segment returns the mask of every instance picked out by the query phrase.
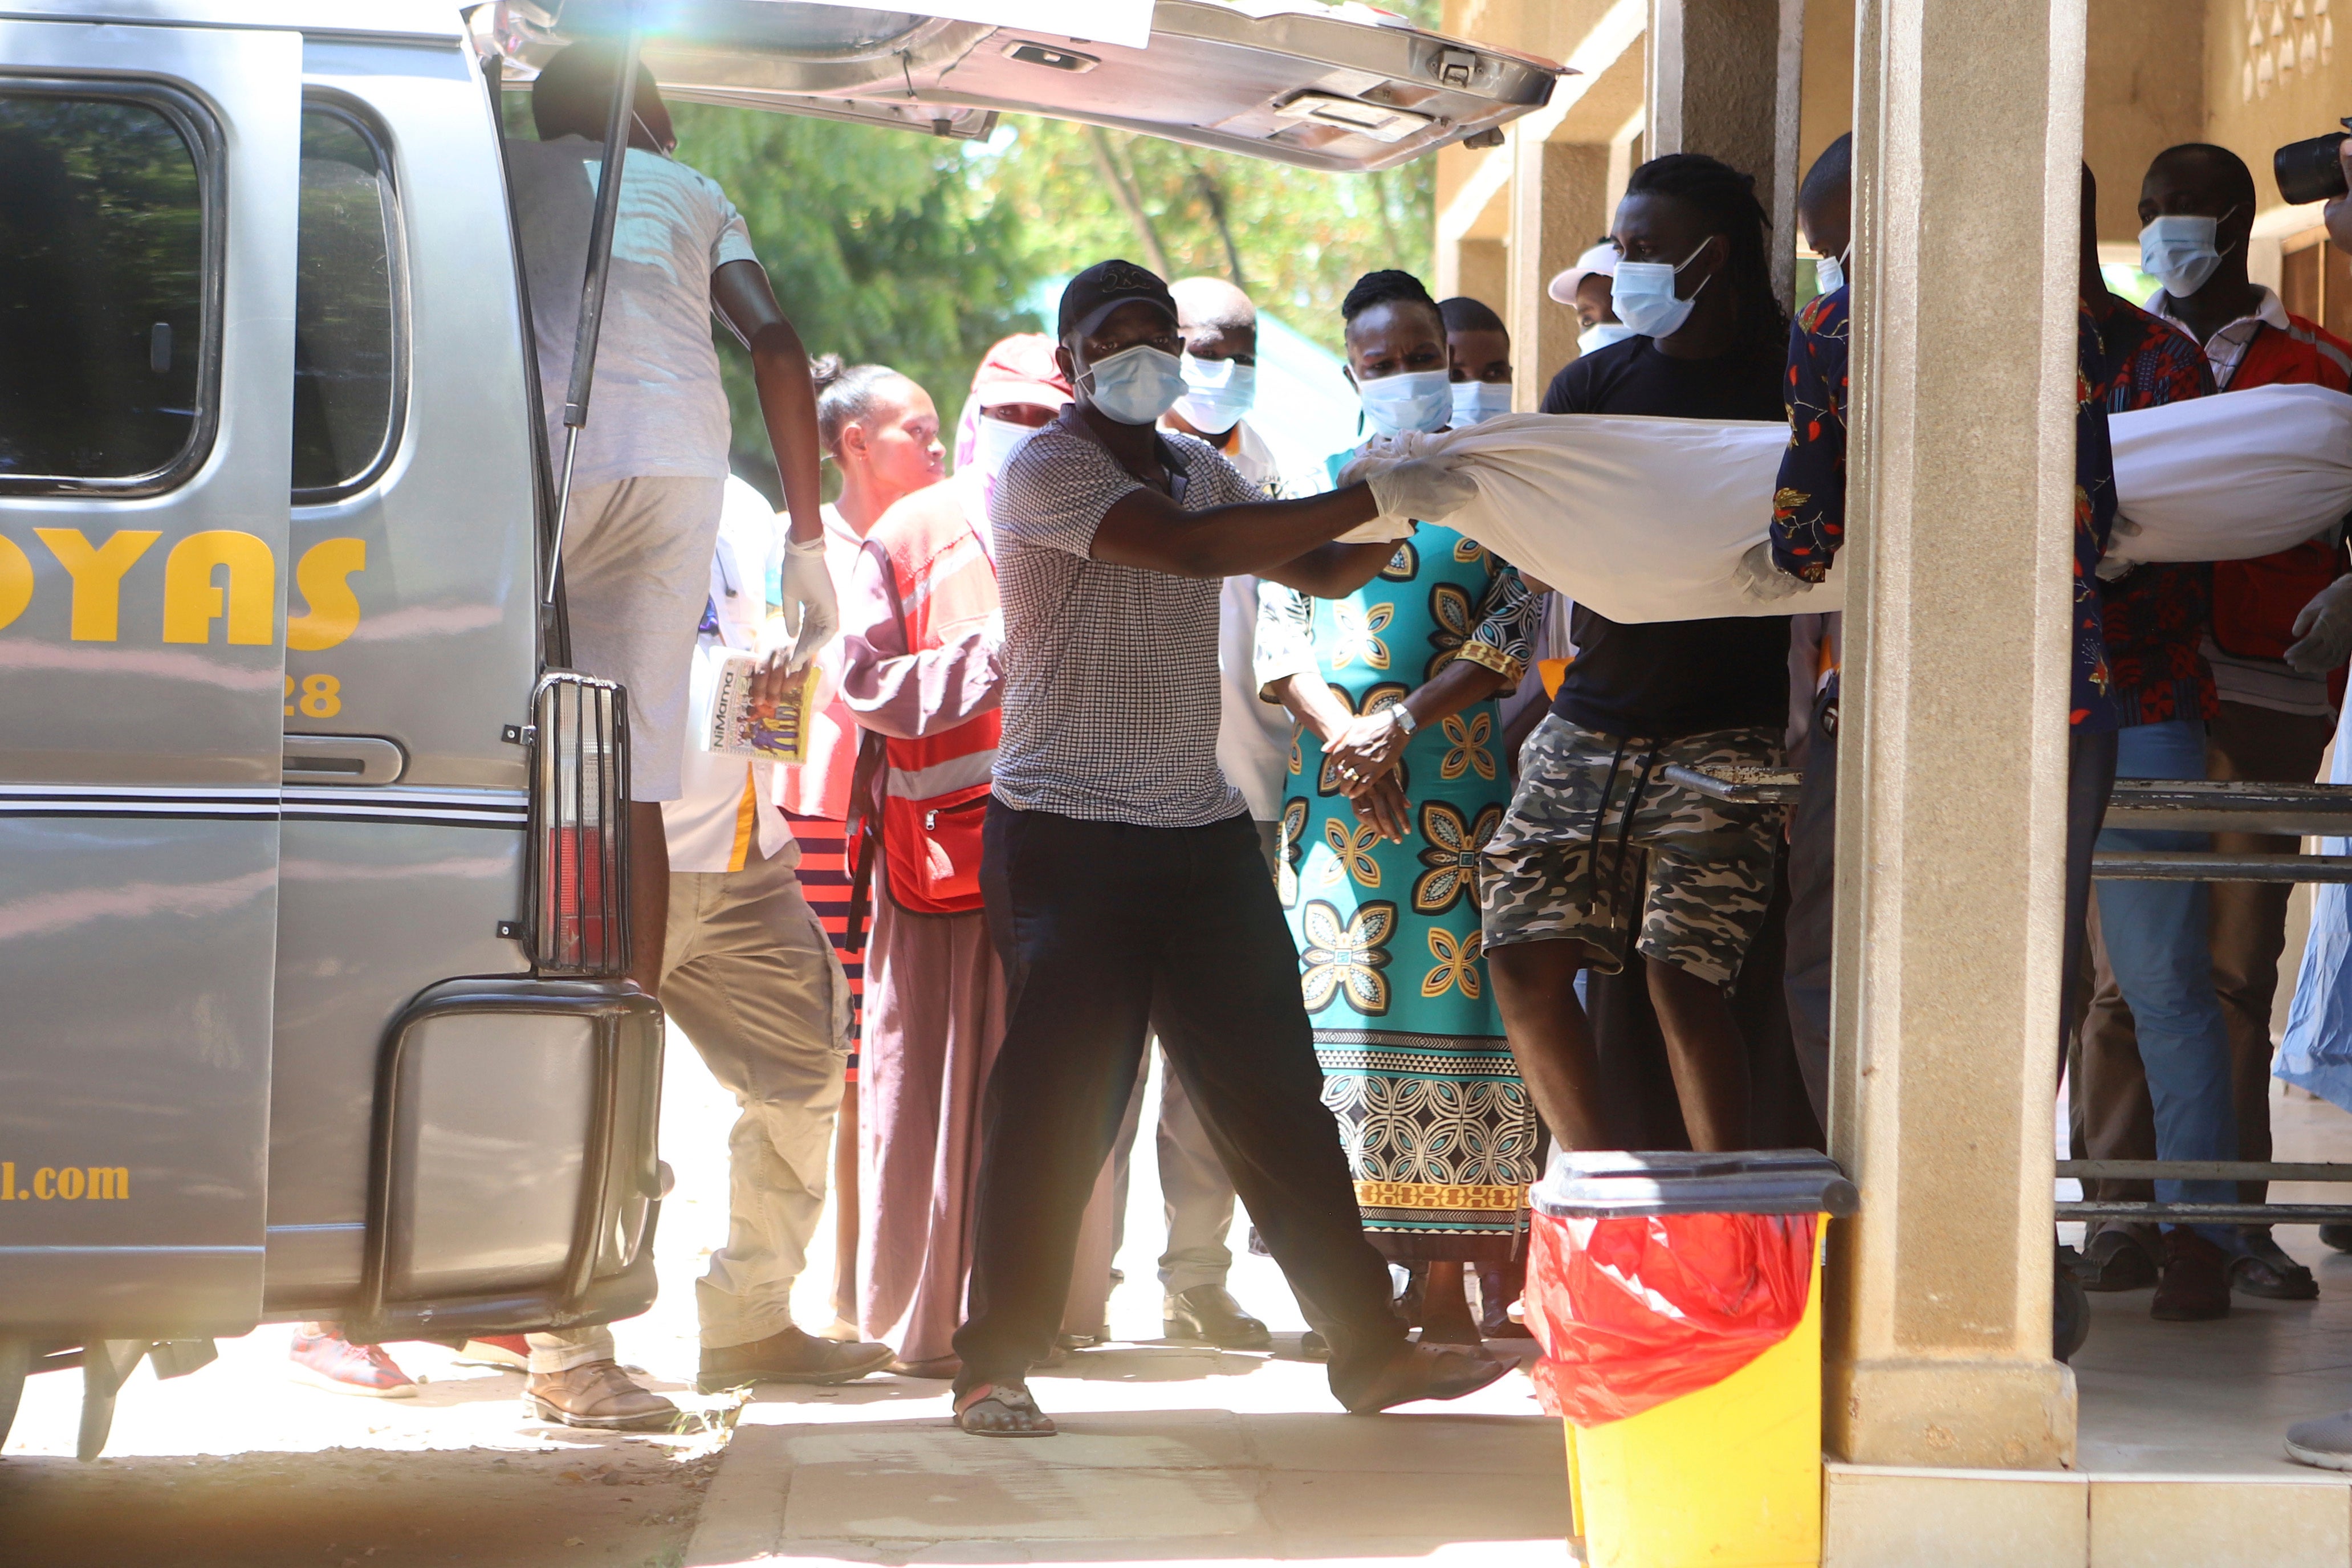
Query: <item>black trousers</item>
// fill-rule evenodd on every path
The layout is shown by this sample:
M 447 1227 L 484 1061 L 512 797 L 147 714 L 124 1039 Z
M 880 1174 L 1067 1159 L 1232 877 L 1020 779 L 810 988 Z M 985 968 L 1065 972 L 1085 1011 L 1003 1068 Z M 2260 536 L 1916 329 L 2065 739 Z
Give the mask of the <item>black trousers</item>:
M 985 1092 L 969 1318 L 954 1341 L 963 1364 L 956 1389 L 1019 1378 L 1051 1352 L 1068 1286 L 1081 1214 L 1118 1130 L 1153 1027 L 1253 1220 L 1313 1323 L 1330 1343 L 1329 1385 L 1343 1402 L 1364 1388 L 1398 1350 L 1406 1330 L 1391 1309 L 1388 1269 L 1363 1232 L 1335 1119 L 1324 1105 L 1292 941 L 1265 868 L 1255 825 L 1245 816 L 1200 828 L 1160 828 L 1081 821 L 992 803 L 985 821 L 982 883 L 990 928 L 1006 973 L 1006 1034 Z
M 1818 696 L 1804 764 L 1805 784 L 1790 829 L 1789 883 L 1790 894 L 1784 982 L 1790 1025 L 1806 1090 L 1825 1133 L 1828 1125 L 1829 1036 L 1835 833 L 1838 679 L 1834 675 Z M 2070 731 L 2060 1037 L 2062 1062 L 2079 1007 L 2094 850 L 2115 780 L 2117 742 L 2115 731 L 2088 732 Z

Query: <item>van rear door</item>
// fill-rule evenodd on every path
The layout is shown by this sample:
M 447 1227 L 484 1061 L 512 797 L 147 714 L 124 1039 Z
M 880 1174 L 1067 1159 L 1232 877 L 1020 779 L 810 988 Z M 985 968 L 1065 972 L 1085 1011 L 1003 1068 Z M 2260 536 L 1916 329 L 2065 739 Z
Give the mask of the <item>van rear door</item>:
M 140 1337 L 241 1332 L 257 1319 L 261 1289 L 279 842 L 280 735 L 289 708 L 283 650 L 301 37 L 268 28 L 0 21 L 0 1332 Z
M 1147 47 L 1127 47 L 1055 34 L 891 11 L 763 0 L 670 0 L 646 31 L 643 57 L 670 98 L 867 120 L 960 136 L 983 135 L 996 110 L 1035 112 L 1335 172 L 1367 171 L 1403 164 L 1449 142 L 1483 137 L 1548 101 L 1559 68 L 1534 57 L 1430 33 L 1364 5 L 1326 5 L 1308 0 L 1157 0 Z M 475 13 L 482 42 L 528 71 L 562 43 L 629 25 L 626 0 L 570 0 L 562 6 L 513 0 Z M 561 13 L 560 29 L 532 22 Z

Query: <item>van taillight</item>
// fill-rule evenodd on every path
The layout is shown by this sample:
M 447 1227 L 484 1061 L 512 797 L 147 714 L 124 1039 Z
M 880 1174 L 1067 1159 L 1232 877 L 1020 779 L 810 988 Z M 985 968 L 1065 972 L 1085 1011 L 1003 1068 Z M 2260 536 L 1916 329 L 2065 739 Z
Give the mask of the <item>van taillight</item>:
M 627 911 L 628 769 L 625 701 L 623 688 L 613 683 L 558 670 L 542 676 L 534 693 L 530 809 L 532 826 L 532 956 L 541 974 L 619 976 L 630 960 Z

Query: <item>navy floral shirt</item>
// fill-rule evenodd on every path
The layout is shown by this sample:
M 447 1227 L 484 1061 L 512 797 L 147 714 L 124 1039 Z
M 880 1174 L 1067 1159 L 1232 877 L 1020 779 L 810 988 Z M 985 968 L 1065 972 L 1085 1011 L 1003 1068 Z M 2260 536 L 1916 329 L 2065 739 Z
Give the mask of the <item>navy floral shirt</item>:
M 1806 581 L 1822 581 L 1843 540 L 1846 517 L 1846 412 L 1849 384 L 1849 289 L 1811 300 L 1792 324 L 1785 396 L 1792 440 L 1781 461 L 1770 530 L 1775 564 Z M 2092 731 L 2113 730 L 2118 725 L 2103 626 L 2104 609 L 2095 570 L 2106 545 L 2116 509 L 2114 472 L 2100 371 L 2104 359 L 2095 324 L 2086 309 L 2079 311 L 2071 725 Z
M 2146 564 L 2101 584 L 2105 606 L 2103 629 L 2113 681 L 2111 693 L 2125 727 L 2183 719 L 2212 719 L 2219 712 L 2213 674 L 2199 647 L 2211 615 L 2211 567 L 2195 563 Z M 2097 329 L 2104 348 L 2104 397 L 2108 413 L 2121 413 L 2215 393 L 2210 361 L 2198 344 L 2172 323 L 2117 298 Z

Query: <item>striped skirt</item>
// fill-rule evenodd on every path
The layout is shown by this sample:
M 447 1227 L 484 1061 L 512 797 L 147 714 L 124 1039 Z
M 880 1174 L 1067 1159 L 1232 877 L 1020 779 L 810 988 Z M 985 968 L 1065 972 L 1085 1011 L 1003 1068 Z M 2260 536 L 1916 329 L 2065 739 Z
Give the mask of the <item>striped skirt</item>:
M 798 873 L 803 894 L 835 946 L 848 977 L 851 1001 L 850 1051 L 846 1081 L 856 1082 L 858 1073 L 858 1044 L 862 1037 L 862 1002 L 864 988 L 864 931 L 856 948 L 849 945 L 848 920 L 851 892 L 851 870 L 846 858 L 845 825 L 844 821 L 785 813 L 802 854 Z

